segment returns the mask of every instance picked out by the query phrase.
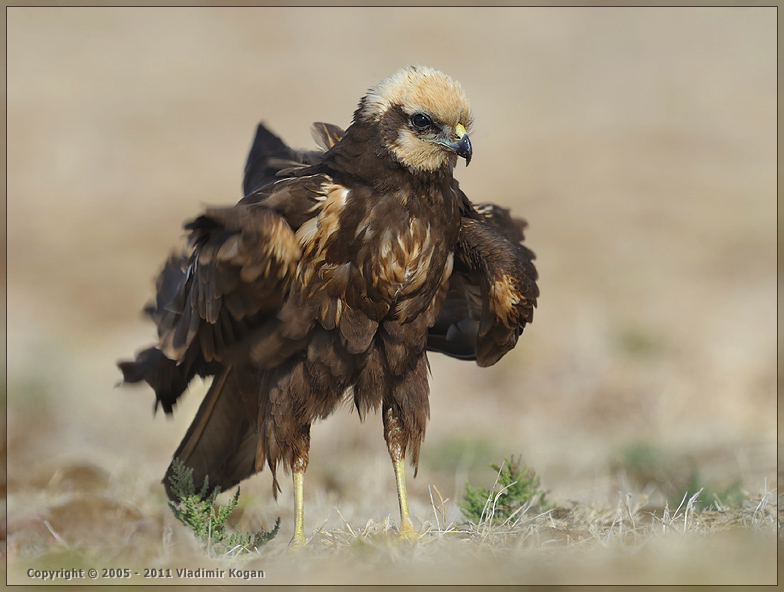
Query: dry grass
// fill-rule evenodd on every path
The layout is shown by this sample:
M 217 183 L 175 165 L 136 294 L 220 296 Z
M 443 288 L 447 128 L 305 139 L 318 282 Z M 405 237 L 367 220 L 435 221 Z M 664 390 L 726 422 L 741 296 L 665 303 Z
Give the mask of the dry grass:
M 574 583 L 578 573 L 580 583 L 608 584 L 656 583 L 768 584 L 775 581 L 775 538 L 780 519 L 774 490 L 762 491 L 733 506 L 699 511 L 695 508 L 696 493 L 675 507 L 653 508 L 645 495 L 621 494 L 615 507 L 568 503 L 538 514 L 526 510 L 505 522 L 492 521 L 492 513 L 480 524 L 452 520 L 456 505 L 434 491 L 428 513 L 414 518 L 421 535 L 413 544 L 398 539 L 395 518 L 347 520 L 338 506 L 330 509 L 323 500 L 307 499 L 308 516 L 326 516 L 320 526 L 311 529 L 306 549 L 292 553 L 287 548 L 291 525 L 284 525 L 279 536 L 263 548 L 237 555 L 236 550 L 217 557 L 200 547 L 187 529 L 174 520 L 157 488 L 130 490 L 130 481 L 110 480 L 96 466 L 76 465 L 56 472 L 45 486 L 14 493 L 9 500 L 12 536 L 8 539 L 9 583 L 32 583 L 26 576 L 27 569 L 96 568 L 126 567 L 139 574 L 122 580 L 100 579 L 101 583 L 161 583 L 176 584 L 239 583 L 226 575 L 218 578 L 190 579 L 178 577 L 176 569 L 264 570 L 264 584 L 380 584 Z M 244 510 L 232 518 L 236 529 L 258 529 L 261 522 L 272 523 L 257 511 L 263 504 L 252 496 L 241 501 Z M 143 577 L 144 569 L 171 569 L 173 578 L 156 582 Z
M 10 583 L 30 583 L 24 568 L 197 567 L 235 565 L 265 569 L 265 583 L 770 583 L 776 580 L 777 413 L 776 9 L 454 8 L 444 9 L 8 9 L 7 123 L 8 476 L 6 554 Z M 537 255 L 542 295 L 535 319 L 516 349 L 490 370 L 433 355 L 430 421 L 417 480 L 408 478 L 412 517 L 424 534 L 414 546 L 395 542 L 396 495 L 378 416 L 362 424 L 343 411 L 315 426 L 306 485 L 306 529 L 313 535 L 308 550 L 296 556 L 286 553 L 292 526 L 291 485 L 273 502 L 267 472 L 244 483 L 234 526 L 247 531 L 270 526 L 281 515 L 281 533 L 257 555 L 231 560 L 209 559 L 169 511 L 159 481 L 206 388 L 197 381 L 171 421 L 151 414 L 152 394 L 146 389 L 118 389 L 115 362 L 152 341 L 154 330 L 137 312 L 152 295 L 154 275 L 182 234 L 181 223 L 206 205 L 236 202 L 244 160 L 256 122 L 262 118 L 296 147 L 310 147 L 308 124 L 317 119 L 345 126 L 360 96 L 371 85 L 408 62 L 444 69 L 464 84 L 475 114 L 474 159 L 456 175 L 471 199 L 497 201 L 529 219 L 528 242 Z M 536 470 L 556 509 L 539 517 L 523 512 L 514 523 L 464 526 L 456 506 L 466 482 L 491 487 L 494 478 L 487 465 L 515 454 Z M 719 509 L 705 510 L 689 499 L 699 488 Z

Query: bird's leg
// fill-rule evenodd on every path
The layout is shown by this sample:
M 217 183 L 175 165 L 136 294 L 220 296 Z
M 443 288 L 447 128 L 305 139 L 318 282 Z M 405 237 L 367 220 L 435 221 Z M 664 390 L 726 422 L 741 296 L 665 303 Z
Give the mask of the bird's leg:
M 304 530 L 304 476 L 307 465 L 307 459 L 298 458 L 295 462 L 292 468 L 294 495 L 294 504 L 295 520 L 293 537 L 290 543 L 290 547 L 295 548 L 304 547 L 306 540 Z
M 405 442 L 403 435 L 402 422 L 391 406 L 384 409 L 383 413 L 384 433 L 389 453 L 393 463 L 400 509 L 400 522 L 399 531 L 401 536 L 413 541 L 416 537 L 409 513 L 405 482 Z
M 405 472 L 404 465 L 405 461 L 404 457 L 397 460 L 393 460 L 394 469 L 397 487 L 401 519 L 400 524 L 399 531 L 402 536 L 410 540 L 416 539 L 416 533 L 411 522 L 409 513 L 405 482 Z

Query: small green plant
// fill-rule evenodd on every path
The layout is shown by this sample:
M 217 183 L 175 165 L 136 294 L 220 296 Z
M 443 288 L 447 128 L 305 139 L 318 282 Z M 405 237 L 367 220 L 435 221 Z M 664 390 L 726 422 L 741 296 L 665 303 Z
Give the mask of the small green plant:
M 695 509 L 699 511 L 705 509 L 719 509 L 723 507 L 740 506 L 747 497 L 742 489 L 740 480 L 720 487 L 714 483 L 705 481 L 699 471 L 695 470 L 691 475 L 689 481 L 681 492 L 669 498 L 668 502 L 677 506 L 678 502 L 686 496 L 687 498 L 699 491 L 700 495 L 695 502 Z
M 176 518 L 193 531 L 195 536 L 206 546 L 208 553 L 225 554 L 235 554 L 264 545 L 276 536 L 279 528 L 280 518 L 278 518 L 273 529 L 269 532 L 245 533 L 228 533 L 226 522 L 237 505 L 240 493 L 239 488 L 226 507 L 216 506 L 215 501 L 221 489 L 217 486 L 209 493 L 209 478 L 205 477 L 201 490 L 197 492 L 193 480 L 193 469 L 188 468 L 178 458 L 173 461 L 173 473 L 170 477 L 171 489 L 177 498 L 176 502 L 170 500 L 169 505 Z
M 685 484 L 688 479 L 690 462 L 689 458 L 685 455 L 676 451 L 667 450 L 654 443 L 643 441 L 634 441 L 621 448 L 616 454 L 612 461 L 613 469 L 621 472 L 632 481 L 634 485 L 642 489 L 651 484 L 656 484 L 665 492 L 674 494 L 681 489 L 678 484 Z
M 528 465 L 520 467 L 520 458 L 511 457 L 500 466 L 493 464 L 488 465 L 499 475 L 493 489 L 474 488 L 467 481 L 463 501 L 457 504 L 467 519 L 477 524 L 491 519 L 505 521 L 525 508 L 533 508 L 540 512 L 552 507 L 547 500 L 545 491 L 540 487 L 540 479 Z

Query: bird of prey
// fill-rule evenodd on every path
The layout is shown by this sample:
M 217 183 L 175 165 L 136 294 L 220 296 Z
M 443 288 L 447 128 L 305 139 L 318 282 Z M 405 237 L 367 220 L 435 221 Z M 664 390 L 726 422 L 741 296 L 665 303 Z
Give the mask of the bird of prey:
M 407 455 L 415 471 L 429 413 L 428 350 L 490 366 L 511 349 L 532 316 L 538 293 L 532 252 L 522 245 L 524 223 L 492 203 L 474 207 L 452 176 L 458 158 L 472 159 L 470 106 L 461 86 L 447 75 L 426 67 L 411 65 L 378 83 L 361 99 L 348 129 L 314 123 L 313 132 L 322 149 L 308 152 L 293 150 L 260 124 L 245 168 L 244 197 L 234 207 L 210 208 L 184 226 L 189 233 L 189 251 L 170 257 L 158 279 L 156 300 L 146 310 L 158 327 L 158 343 L 119 365 L 126 382 L 146 381 L 156 392 L 156 401 L 168 414 L 195 375 L 215 377 L 175 456 L 192 469 L 197 485 L 206 477 L 224 490 L 268 466 L 273 476 L 273 492 L 280 490 L 275 473 L 280 464 L 293 475 L 295 506 L 293 546 L 304 545 L 303 476 L 308 466 L 311 422 L 329 416 L 345 398 L 353 402 L 361 419 L 370 411 L 381 409 L 384 436 L 394 468 L 400 509 L 400 534 L 414 537 L 405 489 L 404 462 Z

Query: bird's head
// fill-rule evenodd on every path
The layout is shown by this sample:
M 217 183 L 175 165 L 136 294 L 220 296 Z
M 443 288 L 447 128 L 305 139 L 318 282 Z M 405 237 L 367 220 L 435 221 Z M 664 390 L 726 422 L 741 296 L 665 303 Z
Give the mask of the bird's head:
M 434 171 L 447 167 L 454 167 L 458 156 L 464 158 L 467 166 L 471 159 L 472 149 L 468 133 L 472 119 L 469 103 L 460 84 L 441 72 L 422 66 L 408 66 L 372 87 L 361 101 L 354 120 L 378 124 L 383 143 L 394 158 L 413 172 Z

